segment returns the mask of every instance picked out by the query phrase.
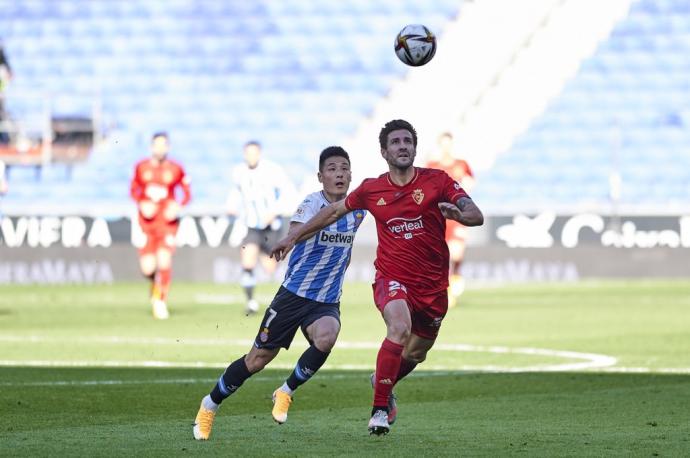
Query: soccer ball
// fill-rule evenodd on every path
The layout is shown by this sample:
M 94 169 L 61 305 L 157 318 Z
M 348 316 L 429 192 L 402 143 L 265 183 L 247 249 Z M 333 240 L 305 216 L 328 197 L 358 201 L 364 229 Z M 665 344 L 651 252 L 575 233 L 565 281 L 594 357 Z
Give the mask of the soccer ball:
M 426 64 L 433 58 L 436 51 L 436 37 L 426 26 L 419 24 L 412 24 L 404 27 L 398 34 L 395 40 L 394 47 L 397 57 L 404 63 L 410 66 L 421 66 Z

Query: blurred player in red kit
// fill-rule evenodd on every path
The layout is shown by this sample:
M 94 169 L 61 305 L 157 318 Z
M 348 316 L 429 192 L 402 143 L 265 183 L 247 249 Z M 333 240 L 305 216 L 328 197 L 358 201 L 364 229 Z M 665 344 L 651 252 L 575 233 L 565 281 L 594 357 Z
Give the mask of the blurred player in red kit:
M 381 154 L 388 164 L 389 172 L 366 180 L 344 199 L 327 205 L 311 219 L 278 243 L 271 253 L 278 260 L 283 259 L 301 237 L 332 223 L 353 210 L 368 210 L 376 220 L 378 239 L 375 282 L 373 286 L 374 301 L 386 324 L 387 334 L 377 355 L 376 370 L 372 378 L 374 397 L 372 413 L 368 426 L 370 434 L 386 434 L 397 415 L 397 407 L 392 390 L 395 384 L 422 362 L 433 345 L 448 307 L 448 281 L 449 253 L 445 238 L 446 219 L 451 219 L 469 226 L 483 225 L 483 215 L 459 184 L 441 170 L 413 167 L 416 154 L 417 135 L 412 125 L 403 120 L 392 120 L 384 126 L 379 135 Z
M 461 271 L 466 248 L 467 228 L 457 221 L 449 220 L 446 225 L 446 241 L 448 245 L 450 256 L 450 272 L 449 307 L 454 307 L 459 297 L 463 292 L 465 286 Z M 458 158 L 454 155 L 452 133 L 444 132 L 438 138 L 439 156 L 428 162 L 427 167 L 445 171 L 452 178 L 461 185 L 466 192 L 471 192 L 475 182 L 474 174 L 466 160 Z
M 170 147 L 169 138 L 166 132 L 160 132 L 153 135 L 151 143 L 151 157 L 137 163 L 131 185 L 131 196 L 137 202 L 139 224 L 146 238 L 144 246 L 139 249 L 140 266 L 142 274 L 151 280 L 151 300 L 154 319 L 167 319 L 169 315 L 167 308 L 166 301 L 171 281 L 171 270 L 172 258 L 175 248 L 175 238 L 179 223 L 179 209 L 188 203 L 191 197 L 190 190 L 190 182 L 181 165 L 167 158 Z M 176 199 L 175 193 L 177 188 L 181 189 L 182 197 L 180 203 Z

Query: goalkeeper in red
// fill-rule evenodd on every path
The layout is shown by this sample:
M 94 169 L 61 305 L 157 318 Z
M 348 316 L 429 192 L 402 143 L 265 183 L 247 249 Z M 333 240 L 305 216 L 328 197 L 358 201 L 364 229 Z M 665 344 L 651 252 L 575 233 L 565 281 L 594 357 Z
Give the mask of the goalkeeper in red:
M 329 225 L 349 212 L 360 209 L 370 211 L 376 220 L 378 240 L 375 281 L 373 285 L 374 301 L 386 324 L 387 334 L 377 355 L 376 370 L 373 377 L 374 395 L 372 414 L 368 426 L 370 434 L 386 434 L 395 420 L 397 409 L 392 391 L 395 384 L 422 362 L 433 345 L 448 307 L 448 294 L 449 251 L 445 239 L 446 218 L 468 226 L 483 225 L 483 215 L 461 186 L 444 171 L 413 166 L 416 153 L 417 135 L 412 125 L 405 120 L 392 120 L 385 125 L 378 136 L 382 154 L 390 170 L 377 178 L 365 179 L 360 186 L 345 198 L 324 208 L 298 230 L 282 240 L 273 248 L 272 255 L 278 260 L 283 259 L 301 236 Z
M 191 195 L 189 178 L 180 164 L 168 158 L 170 146 L 168 134 L 164 132 L 158 132 L 153 135 L 151 142 L 151 157 L 138 161 L 130 187 L 130 194 L 137 204 L 138 210 L 138 222 L 146 239 L 144 246 L 139 248 L 139 259 L 141 272 L 151 283 L 151 300 L 153 315 L 155 319 L 167 319 L 169 315 L 166 302 L 171 280 L 172 257 L 175 250 L 175 238 L 179 224 L 179 210 L 190 201 Z M 175 195 L 178 188 L 183 196 L 178 203 Z

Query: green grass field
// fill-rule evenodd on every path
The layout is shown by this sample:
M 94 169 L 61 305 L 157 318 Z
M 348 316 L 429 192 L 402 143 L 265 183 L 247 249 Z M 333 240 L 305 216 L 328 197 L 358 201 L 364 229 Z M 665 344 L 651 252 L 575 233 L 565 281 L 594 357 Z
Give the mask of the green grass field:
M 348 284 L 342 302 L 342 333 L 328 363 L 316 377 L 297 391 L 287 424 L 278 426 L 270 418 L 270 394 L 284 379 L 306 344 L 301 336 L 264 371 L 251 379 L 221 407 L 210 442 L 194 442 L 190 427 L 200 401 L 229 362 L 248 351 L 261 317 L 244 317 L 240 288 L 202 284 L 174 284 L 170 303 L 171 319 L 162 323 L 151 319 L 144 283 L 91 287 L 0 287 L 0 456 L 340 456 L 689 456 L 690 445 L 690 282 L 598 282 L 563 285 L 517 286 L 469 290 L 446 318 L 438 342 L 426 362 L 395 388 L 399 396 L 399 419 L 387 437 L 370 437 L 366 429 L 372 394 L 368 378 L 386 327 L 371 302 L 370 285 Z M 266 285 L 258 292 L 264 303 L 272 297 L 275 285 Z

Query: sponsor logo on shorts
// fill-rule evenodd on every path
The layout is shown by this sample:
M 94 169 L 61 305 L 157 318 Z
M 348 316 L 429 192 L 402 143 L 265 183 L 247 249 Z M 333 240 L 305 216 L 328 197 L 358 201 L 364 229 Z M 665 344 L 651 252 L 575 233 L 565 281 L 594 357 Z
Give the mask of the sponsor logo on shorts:
M 386 202 L 382 196 L 377 202 L 376 206 L 385 206 L 386 204 Z
M 328 246 L 341 247 L 350 247 L 354 240 L 355 232 L 341 232 L 321 231 L 318 237 L 318 241 L 320 245 Z
M 434 317 L 431 323 L 431 327 L 438 328 L 441 326 L 441 323 L 443 319 L 443 317 Z

